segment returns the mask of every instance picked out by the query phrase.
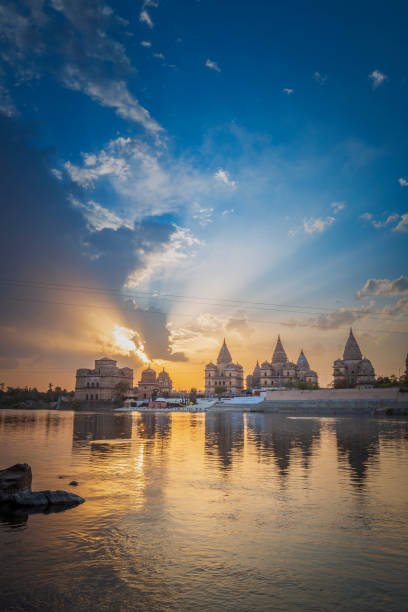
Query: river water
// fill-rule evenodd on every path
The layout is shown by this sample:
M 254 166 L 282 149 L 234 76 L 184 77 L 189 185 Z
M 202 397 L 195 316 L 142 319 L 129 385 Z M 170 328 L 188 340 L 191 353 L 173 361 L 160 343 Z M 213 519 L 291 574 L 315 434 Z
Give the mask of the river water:
M 32 465 L 34 490 L 64 488 L 87 498 L 84 504 L 64 512 L 15 517 L 0 515 L 0 610 L 197 610 L 248 611 L 281 610 L 407 610 L 408 602 L 408 421 L 389 418 L 301 418 L 251 413 L 141 413 L 109 414 L 4 410 L 0 412 L 0 469 L 22 461 Z M 73 478 L 80 483 L 75 489 L 68 485 Z

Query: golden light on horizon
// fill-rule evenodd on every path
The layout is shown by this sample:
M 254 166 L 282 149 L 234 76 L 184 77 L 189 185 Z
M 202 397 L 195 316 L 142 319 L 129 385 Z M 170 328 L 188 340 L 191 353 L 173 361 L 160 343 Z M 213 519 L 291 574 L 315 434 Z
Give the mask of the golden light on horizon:
M 147 364 L 151 362 L 144 351 L 144 344 L 137 340 L 139 335 L 137 331 L 115 324 L 113 331 L 114 343 L 114 348 L 117 349 L 127 355 L 136 355 L 143 363 Z

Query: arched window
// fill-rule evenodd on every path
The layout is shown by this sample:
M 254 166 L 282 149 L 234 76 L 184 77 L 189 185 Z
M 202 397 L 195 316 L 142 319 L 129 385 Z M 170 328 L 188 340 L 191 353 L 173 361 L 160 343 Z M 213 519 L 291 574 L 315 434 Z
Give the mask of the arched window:
M 91 394 L 90 397 L 91 400 L 93 400 L 93 394 Z
M 95 397 L 96 400 L 98 400 L 98 394 L 96 394 Z
M 99 388 L 99 382 L 97 382 L 96 385 L 97 388 Z
M 86 400 L 88 400 L 88 394 L 86 394 Z
M 91 387 L 90 386 L 89 380 L 87 383 L 87 388 Z

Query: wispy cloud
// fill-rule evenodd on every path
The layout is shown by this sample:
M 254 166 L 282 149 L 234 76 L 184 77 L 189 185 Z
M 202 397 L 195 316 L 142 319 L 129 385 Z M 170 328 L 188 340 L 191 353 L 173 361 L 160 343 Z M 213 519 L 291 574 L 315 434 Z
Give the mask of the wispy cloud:
M 139 20 L 141 23 L 145 23 L 149 28 L 153 28 L 154 26 L 153 22 L 148 12 L 144 9 L 140 12 L 139 19 Z
M 87 221 L 88 229 L 91 231 L 101 231 L 104 229 L 109 229 L 116 230 L 121 227 L 125 227 L 129 229 L 133 229 L 134 224 L 129 220 L 121 218 L 115 213 L 107 209 L 98 203 L 92 200 L 84 203 L 75 198 L 71 198 L 71 204 L 76 208 L 80 209 Z
M 153 44 L 149 41 L 142 41 L 140 42 L 141 46 L 142 46 L 146 48 L 150 48 L 152 45 Z
M 389 227 L 394 231 L 401 232 L 406 232 L 408 229 L 408 214 L 403 214 L 393 213 L 389 215 L 383 220 L 376 220 L 372 213 L 367 212 L 359 216 L 360 219 L 369 223 L 377 230 Z
M 381 85 L 388 79 L 387 75 L 386 75 L 382 73 L 377 69 L 375 69 L 369 76 L 369 78 L 372 82 L 373 89 L 377 88 Z
M 154 53 L 153 56 L 154 57 L 156 58 L 164 61 L 165 60 L 165 56 L 161 53 Z
M 288 96 L 294 93 L 294 90 L 290 88 L 284 88 L 282 91 L 288 95 Z
M 331 216 L 328 216 L 324 218 L 314 218 L 312 217 L 308 219 L 304 219 L 303 223 L 304 231 L 307 233 L 312 234 L 316 232 L 318 233 L 322 233 L 330 226 L 335 222 L 335 217 Z
M 408 233 L 408 213 L 404 213 L 406 214 L 401 215 L 399 223 L 393 229 L 393 231 L 404 233 Z
M 17 109 L 12 99 L 8 90 L 4 87 L 0 85 L 0 113 L 8 117 L 12 117 L 18 114 Z
M 219 67 L 218 63 L 209 59 L 207 59 L 205 63 L 205 66 L 208 67 L 208 68 L 218 72 L 221 72 L 221 68 Z
M 370 302 L 367 306 L 362 306 L 358 309 L 352 309 L 342 308 L 336 311 L 302 319 L 293 319 L 282 324 L 289 327 L 311 327 L 324 331 L 342 328 L 343 327 L 352 325 L 355 321 L 369 317 L 374 306 L 374 302 Z
M 136 287 L 147 283 L 153 278 L 165 277 L 169 274 L 183 262 L 188 258 L 194 257 L 199 247 L 204 243 L 194 236 L 189 228 L 181 227 L 174 224 L 174 230 L 170 237 L 169 241 L 153 252 L 151 251 L 145 254 L 141 251 L 140 256 L 142 263 L 142 267 L 129 275 L 126 284 L 127 287 Z
M 399 178 L 398 181 L 401 187 L 407 187 L 408 185 L 408 180 L 407 180 L 404 178 Z
M 346 203 L 344 202 L 332 202 L 331 205 L 332 209 L 333 207 L 333 212 L 336 214 L 345 209 L 346 207 Z
M 231 180 L 228 171 L 225 170 L 221 168 L 214 174 L 214 176 L 216 180 L 233 189 L 235 189 L 236 185 L 236 181 Z
M 362 289 L 357 292 L 357 297 L 361 299 L 371 296 L 391 296 L 408 294 L 408 277 L 402 275 L 395 279 L 377 279 L 373 278 L 367 280 Z
M 205 227 L 210 224 L 213 220 L 213 216 L 214 208 L 210 207 L 211 208 L 199 207 L 197 204 L 195 208 L 196 208 L 197 212 L 193 215 L 193 219 L 198 220 L 199 223 L 201 227 Z
M 231 209 L 226 209 L 222 211 L 222 216 L 226 216 L 230 214 L 234 213 L 234 208 L 229 208 Z
M 327 75 L 324 75 L 317 71 L 316 71 L 313 76 L 313 79 L 318 83 L 321 85 L 322 85 L 326 82 L 327 78 Z
M 125 119 L 139 123 L 147 130 L 153 132 L 158 132 L 163 129 L 150 115 L 149 111 L 143 107 L 129 91 L 124 81 L 112 81 L 104 79 L 100 80 L 94 80 L 87 74 L 82 72 L 79 66 L 67 65 L 63 77 L 63 81 L 66 87 L 78 91 L 82 91 L 102 106 L 113 108 L 119 116 Z

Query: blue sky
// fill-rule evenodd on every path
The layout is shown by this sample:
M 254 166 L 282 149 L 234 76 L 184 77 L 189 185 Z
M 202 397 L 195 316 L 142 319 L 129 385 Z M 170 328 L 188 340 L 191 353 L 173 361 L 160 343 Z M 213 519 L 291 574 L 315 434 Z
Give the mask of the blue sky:
M 29 374 L 54 363 L 68 385 L 74 364 L 91 360 L 94 354 L 107 351 L 136 366 L 141 364 L 123 340 L 123 333 L 152 360 L 171 369 L 179 383 L 200 385 L 202 366 L 214 353 L 226 333 L 234 355 L 249 370 L 258 357 L 261 361 L 271 354 L 277 333 L 282 333 L 293 360 L 302 345 L 325 385 L 330 379 L 330 363 L 341 353 L 350 324 L 379 373 L 398 372 L 407 346 L 408 131 L 406 116 L 408 86 L 406 25 L 408 10 L 404 2 L 312 2 L 236 2 L 151 0 L 109 3 L 81 0 L 32 0 L 28 2 L 0 2 L 0 104 L 4 165 L 5 256 L 18 241 L 20 248 L 1 274 L 3 279 L 31 281 L 32 285 L 8 286 L 9 302 L 2 306 L 2 325 L 6 340 L 0 364 L 14 382 Z M 53 314 L 21 319 L 10 302 L 40 303 Z M 75 299 L 105 309 L 106 318 L 79 315 L 68 285 L 76 286 Z M 249 301 L 283 306 L 263 313 Z M 122 294 L 138 291 L 132 307 L 124 306 Z M 87 326 L 86 337 L 73 342 L 73 331 Z M 53 290 L 38 283 L 60 283 L 58 297 Z M 184 295 L 177 300 L 159 294 Z M 100 289 L 98 294 L 89 294 L 89 287 Z

